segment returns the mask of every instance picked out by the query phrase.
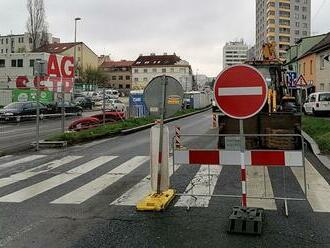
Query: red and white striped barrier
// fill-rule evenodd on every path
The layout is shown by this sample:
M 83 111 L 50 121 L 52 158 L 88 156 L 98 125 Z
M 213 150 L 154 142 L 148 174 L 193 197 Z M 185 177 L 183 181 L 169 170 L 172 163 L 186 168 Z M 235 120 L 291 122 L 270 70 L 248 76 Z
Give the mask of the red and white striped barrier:
M 241 165 L 241 160 L 240 151 L 214 150 L 201 150 L 193 149 L 189 150 L 174 150 L 174 164 L 198 164 L 221 165 Z M 278 150 L 247 150 L 244 155 L 245 157 L 245 165 L 250 166 L 280 166 L 299 167 L 303 167 L 303 155 L 302 151 L 294 150 L 290 151 Z
M 181 149 L 183 147 L 181 141 L 181 128 L 177 126 L 175 128 L 175 148 L 177 149 Z
M 214 114 L 213 112 L 212 117 L 212 128 L 217 128 L 218 127 L 217 118 L 217 114 Z

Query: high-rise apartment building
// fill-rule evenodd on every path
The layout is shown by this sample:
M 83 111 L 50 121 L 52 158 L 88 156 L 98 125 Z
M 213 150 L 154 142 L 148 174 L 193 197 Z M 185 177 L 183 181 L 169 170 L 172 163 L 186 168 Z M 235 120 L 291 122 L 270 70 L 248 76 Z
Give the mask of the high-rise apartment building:
M 227 42 L 225 46 L 223 48 L 223 68 L 234 65 L 243 63 L 243 62 L 247 60 L 247 57 L 248 47 L 244 42 L 243 40 L 239 41 L 235 41 Z
M 284 58 L 287 49 L 302 37 L 310 36 L 311 30 L 311 0 L 256 0 L 256 47 L 257 57 L 260 57 L 262 47 L 263 43 L 275 41 L 277 45 L 277 50 L 280 57 Z

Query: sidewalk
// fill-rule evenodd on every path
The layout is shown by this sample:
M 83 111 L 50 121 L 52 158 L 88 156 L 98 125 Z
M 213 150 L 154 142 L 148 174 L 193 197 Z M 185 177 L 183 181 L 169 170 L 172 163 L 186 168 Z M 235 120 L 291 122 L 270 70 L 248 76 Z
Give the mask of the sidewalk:
M 321 154 L 321 152 L 317 144 L 308 134 L 303 131 L 302 130 L 302 134 L 305 139 L 311 146 L 313 152 L 321 162 L 323 165 L 329 169 L 330 169 L 330 155 L 327 155 Z

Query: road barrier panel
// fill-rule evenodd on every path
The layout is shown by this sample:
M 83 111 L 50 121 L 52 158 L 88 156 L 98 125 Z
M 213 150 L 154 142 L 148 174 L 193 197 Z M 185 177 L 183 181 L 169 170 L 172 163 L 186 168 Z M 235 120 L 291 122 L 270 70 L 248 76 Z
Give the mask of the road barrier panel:
M 214 113 L 212 115 L 212 129 L 218 128 L 218 114 Z
M 247 199 L 274 200 L 283 200 L 284 204 L 283 208 L 286 216 L 288 216 L 288 201 L 307 201 L 306 177 L 304 153 L 304 147 L 303 136 L 296 134 L 245 134 L 244 138 L 251 137 L 265 138 L 274 137 L 292 137 L 296 140 L 299 141 L 295 150 L 282 150 L 268 149 L 264 147 L 260 147 L 259 149 L 247 149 L 244 153 L 244 158 L 247 168 L 252 167 L 261 167 L 265 168 L 270 167 L 282 168 L 283 172 L 283 180 L 284 196 L 268 196 L 267 197 L 265 171 L 264 172 L 263 185 L 264 191 L 262 195 L 255 196 L 247 195 Z M 177 149 L 175 137 L 173 139 L 173 172 L 176 164 L 193 166 L 193 165 L 222 166 L 239 166 L 241 162 L 241 151 L 237 150 L 215 149 L 189 148 L 188 145 L 183 142 L 186 137 L 188 139 L 194 137 L 198 138 L 207 137 L 212 138 L 239 137 L 238 134 L 215 135 L 209 134 L 202 135 L 196 134 L 180 134 L 181 141 L 185 148 L 183 149 Z M 303 197 L 289 196 L 287 194 L 286 170 L 284 168 L 297 167 L 303 169 L 303 178 L 304 182 Z M 186 189 L 185 192 L 179 192 L 175 195 L 181 196 L 188 196 L 193 198 L 200 197 L 222 197 L 239 198 L 243 195 L 227 194 L 197 194 L 187 193 Z M 247 187 L 249 184 L 249 176 L 244 181 Z M 212 176 L 208 171 L 208 179 Z M 211 186 L 210 179 L 207 183 Z M 189 204 L 186 208 L 190 208 Z
M 150 161 L 151 189 L 152 193 L 149 194 L 137 203 L 136 208 L 139 211 L 160 211 L 164 210 L 175 196 L 175 191 L 169 188 L 169 170 L 168 166 L 169 150 L 169 130 L 167 126 L 163 126 L 162 150 L 160 151 L 159 147 L 160 139 L 160 134 L 161 122 L 157 121 L 155 126 L 151 127 L 150 138 Z M 160 191 L 158 194 L 158 186 Z

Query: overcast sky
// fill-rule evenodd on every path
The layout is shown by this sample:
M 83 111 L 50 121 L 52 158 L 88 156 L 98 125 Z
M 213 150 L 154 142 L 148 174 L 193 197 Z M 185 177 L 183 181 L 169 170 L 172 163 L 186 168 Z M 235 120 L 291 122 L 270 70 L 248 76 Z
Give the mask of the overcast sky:
M 194 72 L 198 69 L 198 74 L 206 74 L 210 76 L 215 76 L 222 70 L 222 48 L 226 41 L 244 39 L 248 45 L 253 45 L 255 38 L 255 0 L 69 0 L 45 0 L 46 13 L 50 33 L 60 38 L 62 42 L 71 42 L 74 38 L 74 16 L 83 18 L 78 24 L 77 40 L 85 42 L 97 54 L 109 54 L 113 60 L 127 59 L 134 60 L 141 54 L 148 54 L 153 52 L 159 54 L 166 52 L 170 54 L 174 52 L 182 58 L 190 62 Z M 25 23 L 27 19 L 26 0 L 1 0 L 0 17 L 0 35 L 23 33 L 26 29 Z M 330 31 L 330 0 L 312 0 L 312 34 L 318 34 Z

